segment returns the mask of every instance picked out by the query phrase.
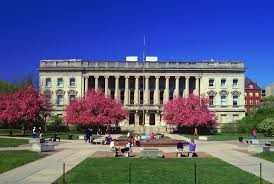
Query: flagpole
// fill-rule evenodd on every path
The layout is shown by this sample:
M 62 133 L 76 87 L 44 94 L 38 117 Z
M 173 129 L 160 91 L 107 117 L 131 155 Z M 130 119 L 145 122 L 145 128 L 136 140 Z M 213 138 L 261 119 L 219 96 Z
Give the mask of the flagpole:
M 145 83 L 145 68 L 144 70 L 145 64 L 145 56 L 146 42 L 146 38 L 144 33 L 143 48 L 143 125 L 145 125 L 145 110 L 144 105 L 145 97 L 144 99 L 145 95 L 145 89 L 144 91 Z M 145 129 L 144 130 L 145 132 Z

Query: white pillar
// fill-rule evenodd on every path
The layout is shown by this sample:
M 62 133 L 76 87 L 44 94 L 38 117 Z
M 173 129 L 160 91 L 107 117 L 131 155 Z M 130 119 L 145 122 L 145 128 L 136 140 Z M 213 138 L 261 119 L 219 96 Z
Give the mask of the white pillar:
M 84 78 L 85 82 L 85 93 L 87 93 L 88 89 L 88 77 L 86 77 Z
M 164 101 L 165 102 L 169 101 L 169 78 L 171 77 L 166 76 L 168 77 L 164 77 L 166 78 L 165 89 L 165 93 L 164 98 L 165 96 Z
M 135 83 L 134 98 L 134 103 L 135 105 L 139 105 L 139 76 L 135 76 Z
M 189 96 L 189 81 L 190 77 L 186 76 L 188 77 L 185 77 L 185 96 Z
M 108 96 L 109 94 L 108 84 L 108 80 L 109 76 L 105 76 L 105 96 Z
M 175 86 L 174 95 L 175 97 L 179 97 L 179 81 L 180 77 L 178 76 L 176 76 L 175 79 Z
M 129 76 L 125 76 L 125 84 L 124 99 L 124 105 L 128 105 L 129 103 Z
M 95 90 L 98 90 L 98 82 L 99 76 L 94 76 L 95 82 Z
M 116 100 L 120 100 L 119 97 L 119 76 L 115 76 L 115 92 L 114 96 Z
M 199 95 L 200 93 L 199 84 L 199 80 L 200 78 L 199 77 L 195 77 L 195 95 Z
M 137 110 L 135 113 L 135 126 L 139 126 L 139 115 Z
M 80 96 L 82 97 L 83 96 L 85 91 L 84 86 L 84 81 L 85 79 L 82 75 L 81 80 L 81 92 Z
M 144 124 L 145 126 L 149 126 L 149 114 L 147 110 L 145 113 L 145 120 Z
M 145 84 L 144 99 L 144 104 L 148 105 L 149 104 L 150 104 L 149 100 L 150 100 L 149 90 L 150 92 L 149 87 L 149 76 L 145 76 Z
M 159 76 L 155 76 L 155 83 L 154 98 L 154 105 L 159 105 L 159 79 L 160 77 Z

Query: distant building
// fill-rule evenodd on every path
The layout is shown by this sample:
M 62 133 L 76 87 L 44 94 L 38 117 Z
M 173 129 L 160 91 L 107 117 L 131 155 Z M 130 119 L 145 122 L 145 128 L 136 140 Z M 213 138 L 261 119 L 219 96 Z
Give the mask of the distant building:
M 274 96 L 274 83 L 271 84 L 265 88 L 265 96 L 272 96 L 270 95 Z
M 266 95 L 266 90 L 264 89 L 262 89 L 262 97 L 265 97 Z
M 262 90 L 258 85 L 256 82 L 254 82 L 250 79 L 246 77 L 245 80 L 245 103 L 246 113 L 247 113 L 261 106 L 262 96 Z

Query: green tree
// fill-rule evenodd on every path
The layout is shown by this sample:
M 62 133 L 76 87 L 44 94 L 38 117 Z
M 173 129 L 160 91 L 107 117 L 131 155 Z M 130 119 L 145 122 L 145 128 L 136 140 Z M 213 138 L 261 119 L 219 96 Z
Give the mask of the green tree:
M 265 136 L 270 136 L 274 135 L 274 118 L 268 118 L 264 119 L 261 123 L 259 123 L 257 128 L 259 128 L 257 129 L 264 133 Z

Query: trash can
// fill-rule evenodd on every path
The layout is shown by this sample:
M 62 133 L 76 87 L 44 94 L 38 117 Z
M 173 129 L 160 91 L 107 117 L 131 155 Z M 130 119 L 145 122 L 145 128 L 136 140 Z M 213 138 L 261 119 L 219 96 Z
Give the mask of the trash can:
M 68 135 L 68 140 L 72 140 L 73 135 L 71 134 Z
M 239 137 L 239 142 L 243 142 L 243 137 Z

